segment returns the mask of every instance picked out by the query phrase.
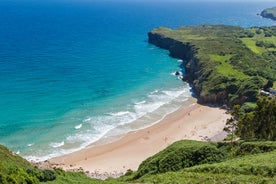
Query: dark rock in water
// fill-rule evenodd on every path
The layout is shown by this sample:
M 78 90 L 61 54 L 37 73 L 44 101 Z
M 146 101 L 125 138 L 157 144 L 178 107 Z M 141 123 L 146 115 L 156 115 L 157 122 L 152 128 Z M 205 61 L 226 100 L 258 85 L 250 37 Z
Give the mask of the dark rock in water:
M 180 80 L 184 81 L 184 77 L 181 75 L 177 78 Z
M 180 72 L 176 71 L 174 74 L 177 76 L 181 75 L 180 74 Z

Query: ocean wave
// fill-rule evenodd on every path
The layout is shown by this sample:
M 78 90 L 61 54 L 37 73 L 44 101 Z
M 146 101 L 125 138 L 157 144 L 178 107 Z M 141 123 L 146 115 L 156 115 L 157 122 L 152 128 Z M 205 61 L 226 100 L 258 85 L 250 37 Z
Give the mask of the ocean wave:
M 82 126 L 82 124 L 78 124 L 80 125 L 77 125 L 74 127 L 76 130 L 81 128 Z
M 58 148 L 59 147 L 64 146 L 64 141 L 60 142 L 54 143 L 50 143 L 50 146 L 54 148 Z
M 109 115 L 114 116 L 120 116 L 125 115 L 131 113 L 128 111 L 119 111 L 121 112 L 113 113 L 108 113 Z
M 150 95 L 155 94 L 159 92 L 159 90 L 155 90 L 149 93 L 152 94 Z
M 136 102 L 133 104 L 138 105 L 143 104 L 147 102 L 144 100 L 142 101 Z
M 74 132 L 73 134 L 66 137 L 64 141 L 60 142 L 54 142 L 49 145 L 49 151 L 47 155 L 35 156 L 29 156 L 24 158 L 35 161 L 42 161 L 54 157 L 74 152 L 82 149 L 94 143 L 99 140 L 117 137 L 130 131 L 136 130 L 150 126 L 158 122 L 166 116 L 179 108 L 182 102 L 190 96 L 190 89 L 186 86 L 182 86 L 184 87 L 169 89 L 170 90 L 158 89 L 154 90 L 145 95 L 142 99 L 133 100 L 129 105 L 121 108 L 120 111 L 106 113 L 102 115 L 85 117 L 82 121 L 86 126 L 86 128 L 80 128 L 84 125 L 81 123 L 73 127 L 79 130 Z
M 87 122 L 91 121 L 91 117 L 89 117 L 85 119 L 84 118 L 83 122 Z
M 34 145 L 34 143 L 30 143 L 26 146 L 30 147 Z

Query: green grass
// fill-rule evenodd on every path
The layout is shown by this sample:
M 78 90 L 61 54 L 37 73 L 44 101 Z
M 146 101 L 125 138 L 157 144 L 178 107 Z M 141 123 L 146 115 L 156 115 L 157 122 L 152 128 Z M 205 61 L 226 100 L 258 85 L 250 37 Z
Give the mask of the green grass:
M 276 81 L 275 81 L 272 88 L 275 89 L 276 89 Z
M 276 48 L 269 48 L 267 49 L 263 47 L 260 47 L 256 46 L 256 42 L 258 41 L 262 41 L 276 45 L 276 36 L 266 37 L 265 38 L 264 33 L 260 33 L 262 34 L 254 34 L 256 35 L 252 38 L 241 38 L 242 42 L 253 52 L 257 54 L 262 54 L 267 51 L 276 51 Z
M 276 44 L 276 36 L 272 36 L 270 37 L 266 37 L 262 38 L 263 40 L 274 44 L 275 46 Z
M 276 181 L 276 179 L 274 178 L 258 176 L 250 175 L 232 174 L 220 173 L 222 174 L 207 173 L 189 172 L 182 171 L 178 172 L 170 172 L 168 173 L 145 177 L 138 180 L 132 183 L 137 183 L 158 184 L 234 184 L 232 183 L 239 184 L 259 184 L 263 183 L 268 184 L 274 184 Z
M 214 163 L 202 164 L 181 169 L 174 172 L 168 171 L 165 173 L 157 173 L 145 174 L 140 177 L 135 179 L 135 173 L 130 176 L 126 176 L 119 179 L 119 180 L 133 183 L 180 183 L 178 184 L 187 183 L 276 183 L 276 142 L 244 142 L 237 142 L 233 148 L 229 150 L 229 144 L 225 143 L 218 144 L 218 148 L 228 153 L 229 158 L 224 161 Z M 188 150 L 193 149 L 191 146 L 193 144 L 197 147 L 201 143 L 195 142 L 190 142 L 182 141 L 177 144 L 163 151 L 163 158 L 177 152 L 177 150 L 185 150 L 184 152 L 190 152 Z M 156 159 L 161 156 L 157 154 L 151 159 Z M 187 150 L 184 149 L 180 146 L 184 146 Z M 171 165 L 175 165 L 175 163 L 170 163 Z
M 276 36 L 272 36 L 270 37 L 264 37 L 263 40 L 267 42 L 272 43 L 276 46 Z M 270 48 L 267 50 L 272 51 L 276 51 L 276 48 Z
M 159 173 L 162 173 L 170 171 L 176 171 L 186 167 L 190 167 L 196 165 L 207 163 L 218 162 L 225 159 L 226 155 L 224 151 L 218 149 L 215 143 L 202 142 L 194 141 L 178 141 L 173 144 L 164 150 L 149 158 L 142 162 L 142 163 L 139 167 L 138 171 L 135 173 L 134 178 L 138 178 L 145 175 L 151 175 Z
M 87 177 L 84 173 L 78 172 L 66 172 L 59 169 L 51 171 L 56 176 L 53 181 L 40 182 L 36 176 L 44 172 L 43 171 L 33 167 L 29 162 L 14 154 L 4 147 L 0 146 L 0 184 L 20 183 L 63 184 L 115 184 L 138 183 L 225 183 L 276 183 L 276 142 L 271 141 L 263 142 L 246 142 L 240 141 L 235 144 L 231 151 L 230 143 L 213 143 L 193 141 L 179 141 L 152 157 L 151 157 L 141 164 L 138 171 L 117 179 L 98 180 Z M 165 170 L 159 172 L 152 172 L 156 166 Z M 139 178 L 135 177 L 140 171 L 146 171 Z M 180 164 L 180 166 L 175 172 L 171 169 Z M 218 157 L 221 153 L 225 154 L 223 157 Z M 181 162 L 178 161 L 181 156 Z M 226 154 L 229 157 L 224 157 Z
M 226 103 L 230 105 L 239 104 L 241 105 L 246 102 L 256 102 L 259 94 L 259 90 L 264 87 L 266 81 L 271 80 L 276 80 L 276 66 L 275 62 L 276 54 L 276 48 L 273 48 L 276 42 L 276 27 L 259 27 L 244 29 L 240 27 L 230 26 L 223 26 L 201 25 L 199 26 L 192 26 L 182 27 L 176 30 L 165 28 L 161 28 L 152 30 L 150 35 L 152 39 L 152 43 L 169 50 L 171 56 L 183 59 L 187 61 L 186 68 L 187 79 L 193 86 L 195 94 L 199 97 L 199 101 L 206 103 Z
M 39 183 L 39 179 L 36 177 L 42 175 L 41 171 L 35 168 L 28 162 L 19 156 L 13 153 L 2 145 L 0 145 L 0 183 L 6 184 L 11 183 Z
M 223 173 L 228 174 L 234 174 L 251 175 L 255 175 L 265 177 L 271 177 L 271 178 L 276 176 L 276 151 L 271 151 L 271 152 L 259 154 L 245 156 L 243 157 L 231 159 L 221 163 L 210 164 L 206 164 L 186 169 L 184 170 L 187 172 L 201 172 L 219 174 Z
M 244 79 L 249 77 L 243 73 L 233 68 L 233 66 L 229 63 L 229 59 L 233 56 L 229 55 L 222 56 L 218 55 L 211 54 L 209 55 L 211 60 L 219 62 L 219 63 L 216 68 L 217 68 L 217 71 L 225 76 L 230 77 L 235 77 L 239 79 Z
M 122 182 L 112 180 L 108 181 L 104 181 L 95 179 L 92 179 L 88 177 L 83 173 L 70 172 L 66 172 L 61 170 L 50 171 L 48 170 L 44 171 L 36 168 L 27 161 L 21 157 L 13 153 L 2 145 L 0 145 L 0 183 L 3 184 L 36 184 L 40 183 L 45 184 L 75 184 L 79 183 L 86 184 L 95 184 L 99 183 L 108 184 L 118 184 Z M 50 178 L 53 179 L 53 181 L 50 181 Z
M 169 29 L 170 28 L 159 27 L 152 32 L 157 33 L 161 33 L 167 37 L 169 37 L 178 40 L 185 41 L 200 40 L 204 40 L 209 37 L 202 36 L 198 34 L 196 34 L 190 30 L 183 27 L 177 30 Z
M 60 170 L 55 170 L 57 177 L 54 181 L 42 182 L 42 184 L 121 184 L 126 182 L 118 181 L 115 179 L 110 179 L 105 181 L 103 180 L 90 178 L 85 175 L 84 173 L 78 172 L 67 172 Z
M 242 42 L 253 52 L 257 54 L 261 54 L 265 52 L 265 49 L 261 47 L 256 46 L 256 40 L 255 40 L 251 38 L 241 38 Z

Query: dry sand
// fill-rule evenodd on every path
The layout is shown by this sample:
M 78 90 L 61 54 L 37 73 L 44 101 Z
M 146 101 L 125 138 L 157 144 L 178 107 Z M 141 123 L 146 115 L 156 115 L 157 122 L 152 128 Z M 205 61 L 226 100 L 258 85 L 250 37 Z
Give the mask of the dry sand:
M 227 119 L 230 115 L 226 114 L 226 111 L 215 107 L 205 106 L 194 103 L 196 104 L 190 106 L 184 105 L 178 110 L 175 112 L 170 114 L 158 123 L 150 127 L 129 133 L 114 142 L 102 145 L 92 146 L 71 154 L 51 159 L 50 162 L 57 164 L 66 170 L 70 170 L 82 167 L 84 171 L 89 171 L 90 174 L 95 177 L 116 176 L 122 174 L 128 169 L 137 170 L 142 161 L 162 150 L 174 142 L 182 139 L 207 141 L 213 137 L 218 140 L 223 139 L 222 131 L 225 125 Z

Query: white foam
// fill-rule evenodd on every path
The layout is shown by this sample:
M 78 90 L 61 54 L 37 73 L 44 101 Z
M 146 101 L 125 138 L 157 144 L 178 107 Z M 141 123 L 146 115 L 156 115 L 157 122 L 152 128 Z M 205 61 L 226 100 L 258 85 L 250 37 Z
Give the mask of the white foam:
M 155 94 L 159 92 L 159 90 L 155 90 L 152 92 L 149 93 L 151 94 Z
M 180 91 L 162 91 L 163 93 L 170 97 L 174 98 L 178 97 L 187 91 L 183 91 L 179 90 Z
M 183 62 L 183 60 L 181 59 L 176 60 L 179 62 Z
M 80 150 L 103 138 L 107 138 L 109 136 L 116 136 L 123 133 L 134 130 L 144 128 L 158 122 L 162 119 L 168 114 L 174 111 L 178 108 L 183 100 L 187 99 L 190 93 L 186 85 L 182 87 L 168 90 L 157 89 L 149 93 L 145 98 L 136 101 L 131 103 L 126 107 L 120 111 L 107 113 L 101 116 L 94 116 L 86 117 L 82 122 L 89 126 L 90 124 L 90 127 L 81 130 L 82 124 L 76 125 L 74 129 L 80 129 L 80 131 L 75 131 L 73 135 L 68 136 L 64 141 L 51 143 L 47 155 L 42 150 L 41 153 L 36 153 L 36 155 L 32 156 L 25 157 L 26 159 L 34 161 L 43 161 L 51 158 L 70 153 Z M 137 126 L 130 125 L 134 122 L 142 122 L 142 124 Z M 123 126 L 127 124 L 131 126 Z
M 183 76 L 178 76 L 178 79 L 182 81 L 183 81 L 184 77 L 183 79 Z
M 122 112 L 112 113 L 108 113 L 109 115 L 116 116 L 120 116 L 125 115 L 131 113 L 128 111 L 120 111 Z
M 146 103 L 146 101 L 144 99 L 143 101 L 137 102 L 136 101 L 135 105 L 138 105 Z
M 87 122 L 91 121 L 91 117 L 84 119 L 83 122 Z
M 51 147 L 56 148 L 60 147 L 64 145 L 64 141 L 61 142 L 53 143 L 50 144 Z
M 30 147 L 34 145 L 34 144 L 35 143 L 31 143 L 26 146 Z
M 76 130 L 81 128 L 82 126 L 82 124 L 78 124 L 80 125 L 77 125 L 74 127 Z

